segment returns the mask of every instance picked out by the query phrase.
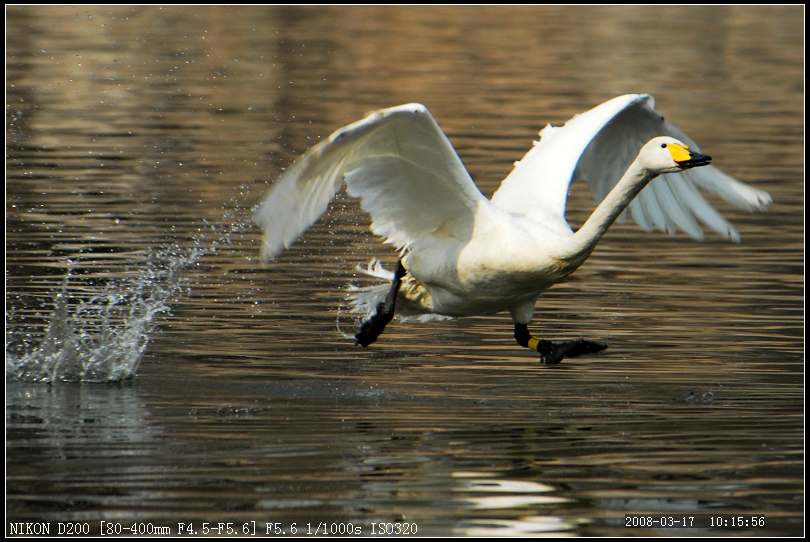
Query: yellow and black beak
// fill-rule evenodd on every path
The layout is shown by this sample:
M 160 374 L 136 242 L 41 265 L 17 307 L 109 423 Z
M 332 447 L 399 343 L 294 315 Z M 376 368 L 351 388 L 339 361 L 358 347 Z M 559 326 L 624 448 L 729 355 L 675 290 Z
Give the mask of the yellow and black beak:
M 675 162 L 683 169 L 687 169 L 695 167 L 702 166 L 710 164 L 712 160 L 711 156 L 698 153 L 690 152 L 690 159 Z
M 692 151 L 686 147 L 678 144 L 670 143 L 667 147 L 673 159 L 681 169 L 687 169 L 710 164 L 712 159 L 711 156 L 698 153 Z

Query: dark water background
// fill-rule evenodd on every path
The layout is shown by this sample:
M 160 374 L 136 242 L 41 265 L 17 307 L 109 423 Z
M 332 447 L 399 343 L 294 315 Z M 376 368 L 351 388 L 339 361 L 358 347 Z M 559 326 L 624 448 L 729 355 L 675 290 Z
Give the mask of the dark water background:
M 164 268 L 194 249 L 165 298 L 167 306 L 139 336 L 149 338 L 136 378 L 118 384 L 6 382 L 6 513 L 9 521 L 87 521 L 97 534 L 101 520 L 177 528 L 177 522 L 257 522 L 260 534 L 268 521 L 290 524 L 351 523 L 370 535 L 373 522 L 416 522 L 419 534 L 718 534 L 803 534 L 803 235 L 803 7 L 676 7 L 494 8 L 11 7 L 7 9 L 6 355 L 23 356 L 45 335 L 60 290 L 68 306 L 91 302 L 108 284 L 129 293 L 155 259 L 154 247 L 174 246 Z M 247 212 L 284 167 L 320 137 L 374 109 L 415 100 L 428 104 L 485 193 L 489 195 L 545 122 L 559 123 L 613 95 L 649 91 L 665 114 L 699 141 L 722 169 L 771 193 L 775 202 L 767 214 L 751 215 L 717 204 L 739 228 L 744 242 L 738 246 L 709 235 L 705 243 L 615 225 L 586 265 L 540 300 L 534 325 L 548 338 L 599 337 L 611 343 L 606 353 L 547 368 L 513 343 L 509 315 L 389 327 L 381 341 L 368 351 L 355 347 L 336 328 L 351 332 L 342 290 L 373 255 L 391 263 L 395 255 L 367 232 L 367 220 L 353 200 L 340 198 L 320 223 L 272 266 L 257 262 L 259 231 L 247 225 Z M 744 529 L 626 529 L 625 514 L 765 517 L 765 527 Z M 570 201 L 574 221 L 585 218 L 593 205 L 583 184 Z M 88 311 L 74 323 L 81 330 L 104 329 L 102 312 Z

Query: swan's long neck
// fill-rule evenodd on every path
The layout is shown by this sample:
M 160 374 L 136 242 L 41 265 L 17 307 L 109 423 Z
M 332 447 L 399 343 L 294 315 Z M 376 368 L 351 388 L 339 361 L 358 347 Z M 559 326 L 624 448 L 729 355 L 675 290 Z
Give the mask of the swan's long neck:
M 599 241 L 616 219 L 636 196 L 656 175 L 640 165 L 637 158 L 628 168 L 620 180 L 598 206 L 574 236 L 567 255 L 568 259 L 575 261 L 577 266 L 588 257 Z

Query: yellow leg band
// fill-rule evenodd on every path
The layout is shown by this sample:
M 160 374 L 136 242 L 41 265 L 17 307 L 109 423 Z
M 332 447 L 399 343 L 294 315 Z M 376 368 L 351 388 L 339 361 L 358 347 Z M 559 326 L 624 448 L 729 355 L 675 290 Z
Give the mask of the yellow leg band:
M 537 351 L 537 347 L 540 341 L 538 338 L 532 337 L 528 340 L 528 348 Z

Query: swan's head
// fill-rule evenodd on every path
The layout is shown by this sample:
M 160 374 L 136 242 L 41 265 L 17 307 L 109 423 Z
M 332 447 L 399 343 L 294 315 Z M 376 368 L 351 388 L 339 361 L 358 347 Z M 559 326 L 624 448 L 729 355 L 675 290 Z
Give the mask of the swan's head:
M 646 169 L 656 174 L 677 172 L 691 168 L 711 164 L 711 157 L 690 149 L 686 144 L 672 137 L 663 136 L 654 138 L 643 146 L 639 154 L 640 163 Z

